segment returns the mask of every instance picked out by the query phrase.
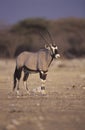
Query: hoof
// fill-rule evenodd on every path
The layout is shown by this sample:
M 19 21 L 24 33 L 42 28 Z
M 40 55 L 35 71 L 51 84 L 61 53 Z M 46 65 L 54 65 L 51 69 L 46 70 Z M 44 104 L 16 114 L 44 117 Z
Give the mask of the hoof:
M 41 90 L 41 94 L 44 95 L 46 95 L 47 94 L 45 90 Z
M 40 93 L 41 91 L 41 87 L 36 87 L 38 88 L 33 89 L 33 92 L 36 93 Z
M 17 96 L 20 96 L 20 93 L 18 89 L 16 92 Z
M 16 92 L 17 99 L 18 98 L 21 96 L 21 95 L 18 89 Z
M 36 94 L 45 95 L 46 95 L 46 93 L 45 89 L 40 88 L 42 87 L 38 87 L 32 90 L 32 92 Z
M 30 95 L 30 91 L 27 91 L 27 95 Z

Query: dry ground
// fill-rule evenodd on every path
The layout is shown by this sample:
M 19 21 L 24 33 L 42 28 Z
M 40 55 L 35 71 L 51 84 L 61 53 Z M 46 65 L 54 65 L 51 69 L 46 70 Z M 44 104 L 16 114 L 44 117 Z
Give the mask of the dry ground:
M 57 61 L 59 62 L 54 61 L 49 70 L 46 85 L 47 94 L 46 96 L 38 95 L 30 94 L 32 95 L 27 95 L 25 94 L 25 90 L 23 87 L 22 80 L 20 84 L 20 85 L 22 96 L 21 96 L 17 98 L 14 93 L 13 95 L 12 93 L 13 79 L 13 74 L 15 66 L 15 61 L 9 60 L 1 60 L 0 63 L 0 130 L 52 130 L 85 130 L 85 59 L 77 59 L 73 60 L 65 60 Z M 37 73 L 35 76 L 34 74 L 29 76 L 28 84 L 30 89 L 31 90 L 36 87 L 40 87 L 40 81 Z

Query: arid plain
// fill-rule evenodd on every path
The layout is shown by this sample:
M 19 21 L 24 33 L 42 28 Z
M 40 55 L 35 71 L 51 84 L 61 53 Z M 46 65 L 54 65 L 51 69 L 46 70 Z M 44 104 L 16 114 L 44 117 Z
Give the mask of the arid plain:
M 76 59 L 70 60 L 60 59 L 57 61 L 55 60 L 50 67 L 49 70 L 46 83 L 46 87 L 47 95 L 44 95 L 33 93 L 32 92 L 33 89 L 40 86 L 41 81 L 40 83 L 39 75 L 37 74 L 33 74 L 29 76 L 28 81 L 28 85 L 31 92 L 30 95 L 27 95 L 22 81 L 20 83 L 20 90 L 21 96 L 17 97 L 16 95 L 17 94 L 12 92 L 13 82 L 13 75 L 15 67 L 15 60 L 0 60 L 0 130 L 53 130 L 85 130 L 85 59 Z

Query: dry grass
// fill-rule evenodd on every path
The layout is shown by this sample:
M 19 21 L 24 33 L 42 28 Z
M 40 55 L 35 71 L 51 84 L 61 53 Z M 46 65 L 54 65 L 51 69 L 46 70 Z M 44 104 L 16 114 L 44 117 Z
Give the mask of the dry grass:
M 68 60 L 54 61 L 49 70 L 46 85 L 47 94 L 46 96 L 38 95 L 22 96 L 18 98 L 16 96 L 10 95 L 8 94 L 12 91 L 13 81 L 13 74 L 15 66 L 15 61 L 11 60 L 1 60 L 0 63 L 0 130 L 19 130 L 17 129 L 24 130 L 22 129 L 29 130 L 27 129 L 36 130 L 53 130 L 51 129 L 58 130 L 81 130 L 79 129 L 84 130 L 85 128 L 85 59 L 77 59 L 73 60 Z M 40 82 L 38 74 L 34 75 L 35 74 L 31 75 L 30 76 L 28 80 L 28 85 L 30 89 L 31 90 L 36 87 L 40 87 Z M 22 80 L 20 84 L 21 92 L 23 92 L 24 94 L 25 90 L 23 87 Z

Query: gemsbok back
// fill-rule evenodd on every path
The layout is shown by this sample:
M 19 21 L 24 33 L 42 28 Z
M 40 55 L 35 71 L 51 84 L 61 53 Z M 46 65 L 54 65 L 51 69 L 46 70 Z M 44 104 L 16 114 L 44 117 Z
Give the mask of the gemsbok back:
M 19 94 L 19 84 L 22 72 L 23 70 L 24 74 L 23 81 L 25 87 L 27 91 L 28 94 L 29 92 L 29 90 L 27 85 L 27 81 L 29 74 L 34 73 L 39 73 L 39 74 L 41 81 L 41 92 L 42 94 L 46 94 L 45 87 L 45 83 L 48 70 L 48 69 L 52 62 L 54 58 L 56 58 L 60 57 L 59 53 L 58 52 L 58 46 L 57 48 L 56 44 L 53 43 L 52 38 L 50 34 L 49 32 L 49 35 L 51 39 L 51 43 L 50 43 L 46 40 L 42 34 L 41 34 L 43 38 L 46 42 L 45 48 L 43 49 L 38 50 L 40 51 L 34 52 L 29 52 L 25 51 L 18 55 L 16 59 L 16 66 L 14 74 L 14 84 L 13 89 L 14 91 L 17 86 L 17 94 Z

